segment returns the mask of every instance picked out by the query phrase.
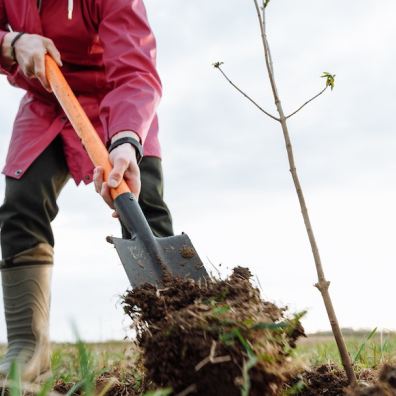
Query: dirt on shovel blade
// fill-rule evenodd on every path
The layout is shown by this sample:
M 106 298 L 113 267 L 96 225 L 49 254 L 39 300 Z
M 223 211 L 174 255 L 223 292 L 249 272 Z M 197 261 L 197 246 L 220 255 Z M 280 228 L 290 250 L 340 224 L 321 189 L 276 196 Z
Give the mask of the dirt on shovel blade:
M 247 270 L 238 266 L 227 280 L 215 280 L 199 284 L 189 280 L 167 277 L 164 281 L 164 287 L 160 289 L 148 284 L 130 291 L 125 297 L 124 306 L 125 312 L 133 319 L 133 326 L 137 332 L 137 341 L 143 352 L 143 362 L 145 370 L 145 383 L 150 385 L 151 389 L 171 387 L 174 395 L 236 396 L 245 395 L 280 395 L 284 385 L 296 372 L 290 356 L 296 341 L 304 332 L 297 316 L 287 318 L 285 310 L 261 299 L 259 291 L 250 283 L 251 273 Z

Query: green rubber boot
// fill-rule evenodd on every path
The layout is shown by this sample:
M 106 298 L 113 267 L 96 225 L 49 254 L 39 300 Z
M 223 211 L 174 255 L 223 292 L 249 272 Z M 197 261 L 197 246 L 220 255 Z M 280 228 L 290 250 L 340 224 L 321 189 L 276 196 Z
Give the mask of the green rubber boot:
M 8 347 L 6 355 L 0 363 L 0 377 L 8 375 L 12 363 L 16 361 L 20 368 L 23 381 L 33 381 L 49 372 L 50 368 L 49 314 L 50 302 L 50 293 L 52 269 L 52 263 L 45 264 L 45 260 L 40 259 L 40 264 L 32 264 L 31 255 L 28 260 L 23 260 L 29 265 L 21 265 L 20 255 L 18 256 L 18 265 L 1 269 L 5 317 L 7 326 Z

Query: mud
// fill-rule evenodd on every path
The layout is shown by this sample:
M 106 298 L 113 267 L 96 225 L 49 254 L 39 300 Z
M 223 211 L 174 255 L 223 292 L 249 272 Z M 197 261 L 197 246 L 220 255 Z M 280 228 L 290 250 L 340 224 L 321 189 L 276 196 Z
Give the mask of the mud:
M 130 291 L 125 297 L 124 308 L 133 321 L 133 326 L 137 333 L 137 341 L 143 352 L 143 360 L 145 371 L 145 379 L 152 389 L 159 387 L 172 387 L 175 395 L 238 396 L 242 394 L 256 396 L 280 394 L 284 384 L 297 372 L 290 355 L 298 338 L 305 334 L 297 317 L 287 317 L 285 310 L 261 299 L 259 291 L 250 283 L 251 274 L 249 270 L 239 267 L 234 270 L 232 275 L 226 280 L 217 280 L 199 284 L 189 280 L 166 277 L 162 288 L 158 289 L 148 284 Z
M 191 247 L 185 246 L 180 249 L 180 255 L 184 258 L 188 259 L 194 257 L 196 254 L 195 250 Z
M 379 373 L 372 369 L 365 369 L 357 372 L 357 377 L 359 385 L 357 388 L 351 389 L 348 385 L 347 379 L 343 370 L 334 365 L 323 365 L 318 367 L 304 372 L 300 374 L 290 382 L 286 388 L 286 394 L 298 396 L 396 396 L 396 368 L 388 365 L 383 366 Z
M 322 365 L 314 369 L 305 371 L 292 380 L 287 388 L 289 394 L 301 396 L 318 396 L 322 395 L 331 396 L 338 396 L 345 395 L 345 389 L 348 385 L 348 382 L 344 372 L 341 369 L 334 365 Z
M 373 385 L 361 385 L 358 389 L 352 390 L 346 393 L 349 396 L 396 396 L 396 368 L 389 365 L 385 365 L 381 370 L 379 374 L 378 379 Z

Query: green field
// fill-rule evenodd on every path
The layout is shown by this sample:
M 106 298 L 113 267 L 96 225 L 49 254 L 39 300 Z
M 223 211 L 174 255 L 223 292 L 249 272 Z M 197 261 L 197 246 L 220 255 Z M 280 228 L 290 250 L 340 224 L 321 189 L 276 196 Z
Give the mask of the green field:
M 395 357 L 396 347 L 396 334 L 389 332 L 381 332 L 374 329 L 371 331 L 358 331 L 344 330 L 343 332 L 351 358 L 357 368 L 376 368 L 385 363 L 391 363 Z M 341 365 L 335 342 L 331 334 L 326 332 L 309 335 L 306 339 L 302 339 L 299 344 L 296 351 L 296 356 L 302 358 L 304 362 L 311 366 L 317 366 L 322 364 L 335 363 Z

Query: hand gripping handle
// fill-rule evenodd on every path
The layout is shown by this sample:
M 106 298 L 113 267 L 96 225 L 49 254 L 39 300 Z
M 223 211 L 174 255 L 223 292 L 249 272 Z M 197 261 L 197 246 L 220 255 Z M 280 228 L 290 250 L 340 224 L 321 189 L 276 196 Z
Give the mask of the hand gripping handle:
M 109 155 L 107 150 L 77 99 L 55 61 L 49 55 L 45 55 L 45 61 L 46 75 L 52 90 L 77 134 L 80 138 L 91 160 L 95 166 L 101 166 L 104 170 L 104 180 L 107 181 L 112 168 L 112 166 L 109 160 Z M 130 190 L 124 179 L 118 188 L 111 189 L 111 195 L 114 201 L 120 195 L 124 193 L 130 193 Z

